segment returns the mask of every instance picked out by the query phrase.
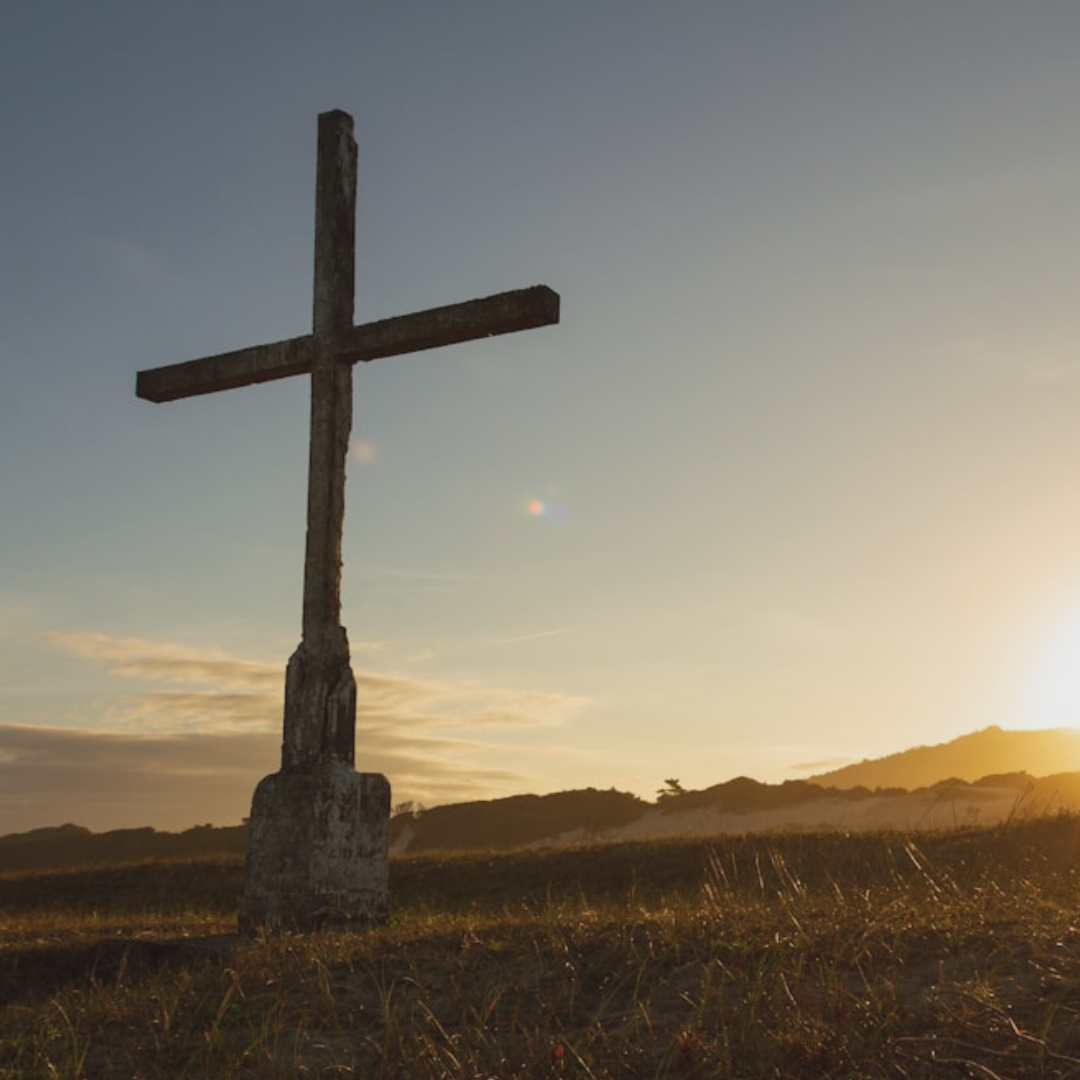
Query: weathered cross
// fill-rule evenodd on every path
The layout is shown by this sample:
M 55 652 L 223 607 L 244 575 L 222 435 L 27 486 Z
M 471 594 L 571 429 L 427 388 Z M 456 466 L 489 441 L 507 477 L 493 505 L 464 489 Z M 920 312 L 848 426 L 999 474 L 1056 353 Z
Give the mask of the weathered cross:
M 353 324 L 357 153 L 351 116 L 336 110 L 319 116 L 316 199 L 313 320 L 312 334 L 138 373 L 136 394 L 144 400 L 163 402 L 306 373 L 311 374 L 311 414 L 307 525 L 301 641 L 287 668 L 281 774 L 265 779 L 261 787 L 290 773 L 308 773 L 335 766 L 353 767 L 356 693 L 345 630 L 341 625 L 341 548 L 344 511 L 345 471 L 352 415 L 352 364 L 555 323 L 559 320 L 559 295 L 542 285 L 363 325 Z M 349 913 L 348 883 L 339 888 L 315 881 L 299 899 L 252 913 L 250 921 L 311 923 L 311 905 L 335 905 L 344 919 L 363 918 L 365 911 Z M 285 858 L 279 850 L 261 860 L 257 849 L 259 792 L 255 795 L 248 863 L 249 894 L 253 867 L 260 861 L 277 865 Z M 290 803 L 275 810 L 261 828 L 268 834 L 301 811 Z M 306 890 L 302 882 L 285 882 L 282 888 L 298 895 Z M 327 841 L 338 859 L 342 837 L 334 835 Z M 318 845 L 319 837 L 305 834 L 297 842 Z

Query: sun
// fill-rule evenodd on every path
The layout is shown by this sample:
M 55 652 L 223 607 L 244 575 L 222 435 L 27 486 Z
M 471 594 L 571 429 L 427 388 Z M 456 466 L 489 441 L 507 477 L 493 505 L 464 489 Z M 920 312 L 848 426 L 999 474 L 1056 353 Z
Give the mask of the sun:
M 1080 602 L 1049 621 L 1030 643 L 1022 681 L 1020 708 L 1017 720 L 1025 728 L 1040 729 L 1062 727 L 1080 728 Z

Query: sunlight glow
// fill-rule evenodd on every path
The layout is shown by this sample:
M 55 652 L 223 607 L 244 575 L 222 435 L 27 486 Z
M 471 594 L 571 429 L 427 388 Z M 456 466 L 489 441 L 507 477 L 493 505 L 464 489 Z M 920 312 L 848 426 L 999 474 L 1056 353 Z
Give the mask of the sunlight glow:
M 1052 622 L 1045 633 L 1036 639 L 1026 666 L 1019 721 L 1027 728 L 1080 727 L 1080 604 Z

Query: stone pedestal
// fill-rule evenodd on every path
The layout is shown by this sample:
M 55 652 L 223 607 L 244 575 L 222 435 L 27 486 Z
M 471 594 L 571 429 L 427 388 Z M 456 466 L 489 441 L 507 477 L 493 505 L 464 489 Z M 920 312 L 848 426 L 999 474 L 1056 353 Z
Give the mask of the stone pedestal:
M 240 909 L 240 932 L 251 933 L 261 928 L 305 931 L 322 928 L 353 928 L 385 920 L 388 913 L 388 856 L 390 785 L 382 774 L 359 773 L 340 761 L 329 761 L 304 768 L 284 770 L 262 779 L 254 794 L 249 827 L 245 888 Z

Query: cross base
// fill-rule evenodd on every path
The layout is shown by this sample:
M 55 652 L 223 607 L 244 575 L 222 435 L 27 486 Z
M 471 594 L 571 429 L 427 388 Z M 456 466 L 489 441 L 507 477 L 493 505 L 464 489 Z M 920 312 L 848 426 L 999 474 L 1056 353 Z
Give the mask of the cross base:
M 389 904 L 388 864 L 390 784 L 382 774 L 358 773 L 340 761 L 329 761 L 309 768 L 279 772 L 263 778 L 255 791 L 249 825 L 245 889 L 241 902 L 239 925 L 242 933 L 281 929 L 303 931 L 325 928 L 355 928 L 386 920 Z
M 284 770 L 311 768 L 332 759 L 352 767 L 355 760 L 355 727 L 357 692 L 355 678 L 351 668 L 347 636 L 344 627 L 337 627 L 331 632 L 326 632 L 312 645 L 305 636 L 289 660 L 286 673 L 282 766 Z

